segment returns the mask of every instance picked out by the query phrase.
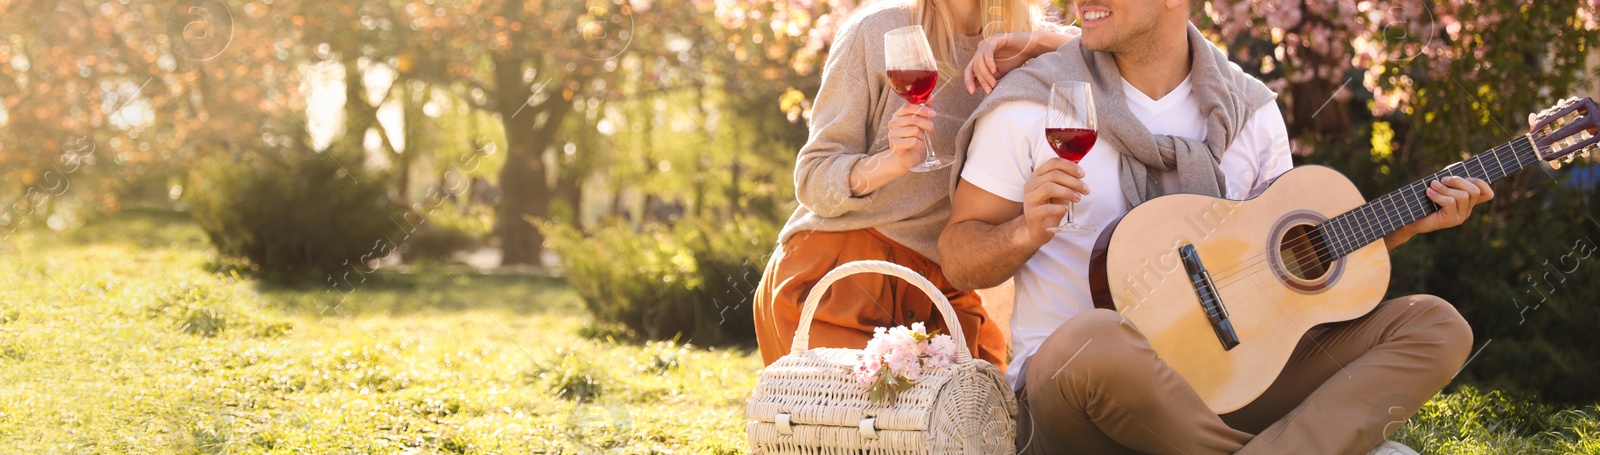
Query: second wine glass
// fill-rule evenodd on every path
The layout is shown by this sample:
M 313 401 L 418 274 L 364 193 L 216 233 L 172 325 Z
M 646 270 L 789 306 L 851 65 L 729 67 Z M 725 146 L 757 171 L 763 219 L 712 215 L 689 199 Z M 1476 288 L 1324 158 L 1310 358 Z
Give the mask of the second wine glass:
M 1059 82 L 1052 85 L 1050 94 L 1044 134 L 1049 145 L 1059 157 L 1077 163 L 1081 161 L 1097 142 L 1097 123 L 1092 88 L 1087 82 Z M 1076 223 L 1073 216 L 1075 205 L 1069 201 L 1067 214 L 1061 225 L 1050 229 L 1054 232 L 1068 232 L 1072 231 L 1093 232 L 1094 228 Z
M 909 103 L 925 106 L 930 99 L 938 81 L 938 67 L 922 26 L 904 27 L 889 31 L 884 36 L 885 62 L 890 83 L 894 91 Z M 926 154 L 925 160 L 910 169 L 915 172 L 929 172 L 953 165 L 956 157 L 937 155 L 928 136 L 925 132 L 923 138 Z

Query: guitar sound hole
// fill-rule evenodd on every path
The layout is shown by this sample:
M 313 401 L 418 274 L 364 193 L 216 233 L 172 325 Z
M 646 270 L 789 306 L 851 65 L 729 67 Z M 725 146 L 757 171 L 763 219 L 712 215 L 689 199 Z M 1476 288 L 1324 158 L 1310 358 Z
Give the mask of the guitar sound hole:
M 1286 230 L 1280 241 L 1279 253 L 1282 265 L 1285 271 L 1299 279 L 1307 281 L 1315 281 L 1327 274 L 1329 270 L 1328 251 L 1319 232 L 1308 225 L 1296 225 Z

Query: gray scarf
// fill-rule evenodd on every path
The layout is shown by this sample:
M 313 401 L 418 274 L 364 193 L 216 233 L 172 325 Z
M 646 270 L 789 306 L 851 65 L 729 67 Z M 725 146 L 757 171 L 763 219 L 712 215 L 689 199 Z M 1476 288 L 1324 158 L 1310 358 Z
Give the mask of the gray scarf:
M 1025 100 L 1047 105 L 1051 84 L 1060 81 L 1082 81 L 1090 83 L 1094 91 L 1100 141 L 1109 141 L 1123 153 L 1119 169 L 1122 189 L 1130 208 L 1165 193 L 1158 179 L 1159 172 L 1177 170 L 1180 192 L 1220 197 L 1225 195 L 1224 175 L 1219 167 L 1220 158 L 1256 110 L 1278 96 L 1261 82 L 1241 70 L 1191 24 L 1187 29 L 1192 65 L 1189 75 L 1192 93 L 1200 108 L 1207 130 L 1206 141 L 1154 134 L 1127 108 L 1122 79 L 1111 54 L 1084 50 L 1076 38 L 1053 52 L 1037 57 L 1005 77 L 977 108 L 959 133 L 958 142 L 964 149 L 970 142 L 977 119 L 1006 101 Z

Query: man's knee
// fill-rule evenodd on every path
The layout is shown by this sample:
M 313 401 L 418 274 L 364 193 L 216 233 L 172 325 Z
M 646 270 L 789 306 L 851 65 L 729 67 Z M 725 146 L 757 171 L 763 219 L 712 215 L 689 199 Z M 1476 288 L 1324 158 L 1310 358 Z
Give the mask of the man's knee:
M 1404 303 L 1411 323 L 1425 331 L 1427 341 L 1435 343 L 1441 351 L 1440 359 L 1447 361 L 1451 365 L 1458 367 L 1464 363 L 1471 351 L 1474 339 L 1471 327 L 1452 304 L 1437 296 L 1423 294 L 1410 296 L 1397 303 Z
M 1062 374 L 1093 371 L 1098 375 L 1115 375 L 1119 365 L 1127 365 L 1128 356 L 1135 352 L 1138 333 L 1122 315 L 1110 310 L 1094 309 L 1075 316 L 1062 325 L 1047 339 L 1029 362 L 1030 377 L 1036 367 L 1048 373 L 1047 377 L 1053 378 Z

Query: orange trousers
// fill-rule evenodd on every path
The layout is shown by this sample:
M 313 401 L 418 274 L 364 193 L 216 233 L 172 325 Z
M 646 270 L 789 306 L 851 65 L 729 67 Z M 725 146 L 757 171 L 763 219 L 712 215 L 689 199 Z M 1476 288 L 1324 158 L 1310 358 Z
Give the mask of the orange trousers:
M 778 247 L 766 268 L 754 298 L 755 331 L 764 362 L 769 365 L 790 351 L 804 302 L 814 286 L 826 273 L 845 263 L 862 260 L 881 260 L 902 265 L 921 274 L 942 291 L 952 306 L 974 357 L 988 361 L 1005 371 L 1006 342 L 999 326 L 987 314 L 976 291 L 958 291 L 944 277 L 940 266 L 920 254 L 889 239 L 875 230 L 866 229 L 842 232 L 800 232 Z M 919 289 L 900 278 L 875 274 L 857 274 L 835 282 L 820 301 L 811 326 L 811 347 L 864 348 L 876 327 L 910 326 L 913 322 L 923 322 L 929 331 L 950 332 L 929 298 Z

